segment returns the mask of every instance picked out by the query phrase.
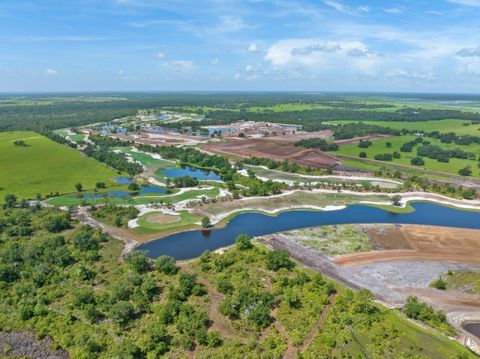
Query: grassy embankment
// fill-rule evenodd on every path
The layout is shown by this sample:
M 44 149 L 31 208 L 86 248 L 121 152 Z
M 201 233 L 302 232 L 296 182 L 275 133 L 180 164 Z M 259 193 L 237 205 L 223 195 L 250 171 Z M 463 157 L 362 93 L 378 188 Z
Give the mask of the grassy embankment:
M 19 198 L 33 199 L 39 193 L 44 196 L 50 193 L 69 193 L 75 191 L 75 184 L 80 182 L 84 189 L 94 189 L 96 182 L 106 182 L 109 186 L 114 184 L 113 178 L 117 173 L 94 159 L 88 158 L 78 151 L 57 143 L 34 132 L 6 132 L 0 133 L 0 202 L 3 202 L 4 195 L 13 193 Z M 13 145 L 13 141 L 22 140 L 26 143 L 26 147 Z

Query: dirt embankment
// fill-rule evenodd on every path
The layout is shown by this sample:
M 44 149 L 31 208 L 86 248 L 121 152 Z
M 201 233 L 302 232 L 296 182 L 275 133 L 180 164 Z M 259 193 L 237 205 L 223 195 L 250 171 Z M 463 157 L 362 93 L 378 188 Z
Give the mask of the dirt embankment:
M 346 254 L 337 257 L 332 261 L 336 264 L 344 266 L 365 264 L 383 261 L 408 260 L 450 261 L 466 263 L 475 263 L 480 265 L 480 230 L 413 225 L 389 226 L 388 231 L 381 233 L 375 226 L 370 226 L 369 232 L 375 251 L 370 252 Z

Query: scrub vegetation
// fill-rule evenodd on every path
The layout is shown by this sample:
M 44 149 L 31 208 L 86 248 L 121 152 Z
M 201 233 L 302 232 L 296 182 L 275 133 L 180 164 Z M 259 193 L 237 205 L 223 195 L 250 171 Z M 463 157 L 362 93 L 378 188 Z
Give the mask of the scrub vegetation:
M 281 357 L 285 352 L 321 355 L 332 357 L 342 354 L 351 357 L 358 356 L 362 350 L 352 337 L 353 324 L 362 346 L 372 358 L 411 356 L 436 358 L 473 357 L 462 346 L 433 330 L 425 330 L 407 321 L 396 311 L 383 316 L 384 309 L 374 303 L 369 292 L 355 293 L 298 266 L 282 251 L 269 251 L 245 238 L 238 240 L 236 247 L 222 253 L 205 253 L 198 259 L 181 265 L 166 256 L 151 261 L 140 252 L 133 252 L 120 259 L 122 243 L 102 233 L 72 221 L 67 212 L 31 208 L 0 210 L 0 327 L 1 331 L 28 330 L 40 337 L 47 336 L 74 358 L 123 358 L 186 357 L 192 354 L 199 358 L 246 357 Z

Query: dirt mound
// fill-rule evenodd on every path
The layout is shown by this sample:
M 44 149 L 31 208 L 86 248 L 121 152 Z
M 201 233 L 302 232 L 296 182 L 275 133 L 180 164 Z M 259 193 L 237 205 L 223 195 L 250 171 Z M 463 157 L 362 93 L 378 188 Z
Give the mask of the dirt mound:
M 369 263 L 402 260 L 417 260 L 450 261 L 470 263 L 480 263 L 480 258 L 477 253 L 480 253 L 480 231 L 476 230 L 455 228 L 411 225 L 400 225 L 387 227 L 377 226 L 370 226 L 369 233 L 376 251 L 369 252 L 348 254 L 339 256 L 332 261 L 339 265 L 356 265 Z

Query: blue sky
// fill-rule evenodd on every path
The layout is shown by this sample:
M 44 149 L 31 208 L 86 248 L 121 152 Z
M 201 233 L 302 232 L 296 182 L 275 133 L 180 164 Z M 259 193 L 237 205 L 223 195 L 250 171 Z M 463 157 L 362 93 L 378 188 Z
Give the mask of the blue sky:
M 0 91 L 55 91 L 204 90 L 383 91 L 480 93 L 480 0 L 403 0 L 399 1 L 315 0 L 86 0 L 0 0 Z

